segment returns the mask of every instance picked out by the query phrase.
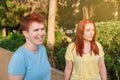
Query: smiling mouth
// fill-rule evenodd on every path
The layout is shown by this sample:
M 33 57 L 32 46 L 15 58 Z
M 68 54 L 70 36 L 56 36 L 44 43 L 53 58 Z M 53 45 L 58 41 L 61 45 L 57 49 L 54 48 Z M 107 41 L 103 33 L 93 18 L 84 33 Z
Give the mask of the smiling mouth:
M 42 38 L 43 40 L 44 36 L 40 35 L 42 36 L 39 35 L 38 37 L 38 35 L 34 37 L 37 39 Z
M 42 39 L 38 39 L 41 41 L 43 41 L 43 37 Z

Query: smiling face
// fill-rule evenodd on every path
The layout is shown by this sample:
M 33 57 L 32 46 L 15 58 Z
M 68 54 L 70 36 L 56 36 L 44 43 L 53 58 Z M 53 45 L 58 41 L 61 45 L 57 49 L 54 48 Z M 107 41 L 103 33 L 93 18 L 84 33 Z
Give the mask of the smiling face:
M 29 30 L 28 31 L 24 31 L 23 34 L 24 34 L 26 38 L 26 42 L 29 42 L 33 44 L 33 45 L 37 45 L 37 46 L 43 43 L 44 35 L 45 37 L 45 32 L 43 23 L 40 23 L 34 22 L 29 26 Z
M 85 41 L 92 41 L 93 37 L 95 33 L 94 25 L 91 23 L 89 23 L 85 25 L 83 37 Z

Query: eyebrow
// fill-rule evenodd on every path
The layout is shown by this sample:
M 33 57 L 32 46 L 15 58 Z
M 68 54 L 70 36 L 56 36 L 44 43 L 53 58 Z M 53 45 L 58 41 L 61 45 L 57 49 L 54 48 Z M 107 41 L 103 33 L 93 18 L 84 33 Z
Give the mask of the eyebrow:
M 44 30 L 46 28 L 41 28 L 41 30 Z

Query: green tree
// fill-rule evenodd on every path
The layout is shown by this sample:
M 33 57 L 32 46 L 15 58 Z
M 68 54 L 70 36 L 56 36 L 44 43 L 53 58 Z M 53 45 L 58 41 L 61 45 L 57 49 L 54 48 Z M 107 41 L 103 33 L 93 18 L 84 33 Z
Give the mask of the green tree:
M 58 23 L 57 23 L 60 29 L 63 30 L 63 33 L 64 31 L 67 36 L 71 36 L 73 33 L 76 26 L 76 22 L 77 24 L 79 20 L 82 19 L 82 14 L 78 14 L 83 12 L 81 11 L 83 10 L 79 10 L 80 2 L 80 0 L 58 0 L 57 3 L 58 3 L 57 8 L 58 6 L 57 15 L 57 19 Z
M 25 8 L 26 10 L 25 5 L 21 5 L 15 2 L 16 1 L 8 0 L 3 0 L 1 1 L 0 2 L 0 6 L 1 4 L 0 10 L 1 8 L 0 22 L 0 26 L 2 27 L 3 37 L 6 37 L 6 32 L 7 34 L 6 28 L 10 27 L 14 27 L 18 25 L 19 21 L 21 18 L 21 16 L 25 15 L 24 14 Z
M 19 22 L 23 16 L 24 16 L 30 13 L 35 11 L 40 12 L 40 13 L 45 15 L 45 16 L 47 15 L 48 5 L 48 0 L 1 0 L 0 3 L 0 11 L 1 9 L 0 14 L 1 12 L 0 17 L 0 25 L 2 28 L 3 33 L 3 37 L 7 36 L 6 35 L 6 28 L 11 28 L 16 27 L 19 23 Z

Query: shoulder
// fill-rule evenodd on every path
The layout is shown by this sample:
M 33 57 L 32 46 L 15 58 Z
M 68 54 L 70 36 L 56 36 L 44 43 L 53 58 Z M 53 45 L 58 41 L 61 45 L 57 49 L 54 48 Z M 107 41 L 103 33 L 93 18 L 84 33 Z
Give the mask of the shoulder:
M 101 43 L 97 42 L 96 43 L 99 49 L 99 55 L 100 57 L 104 56 L 104 53 Z
M 19 64 L 24 63 L 25 58 L 23 50 L 23 47 L 19 47 L 12 55 L 12 56 L 9 62 L 9 66 L 13 66 L 14 64 L 14 67 L 16 63 L 17 65 L 16 66 Z
M 102 47 L 101 43 L 97 41 L 94 43 L 96 43 L 98 47 Z
M 68 44 L 67 50 L 70 51 L 74 49 L 75 48 L 75 44 L 76 43 L 72 42 Z
M 73 42 L 69 43 L 68 47 L 72 47 L 71 48 L 75 46 L 75 44 L 76 43 Z
M 41 52 L 45 52 L 46 54 L 46 50 L 45 46 L 41 45 L 39 45 L 39 51 Z
M 23 54 L 23 47 L 21 45 L 13 54 L 12 56 L 22 56 Z
M 20 60 L 24 60 L 25 56 L 24 52 L 25 54 L 24 49 L 24 47 L 20 46 L 12 55 L 11 60 L 17 60 L 15 61 Z
M 25 73 L 25 69 L 26 65 L 25 58 L 23 52 L 24 48 L 23 47 L 19 47 L 13 54 L 9 62 L 8 67 L 8 73 L 11 74 L 20 74 L 24 75 Z
M 46 49 L 43 45 L 39 45 L 39 49 Z
M 71 61 L 72 60 L 73 62 L 73 57 L 72 52 L 75 46 L 75 43 L 73 42 L 71 43 L 69 43 L 68 47 L 67 47 L 65 55 L 65 59 Z

